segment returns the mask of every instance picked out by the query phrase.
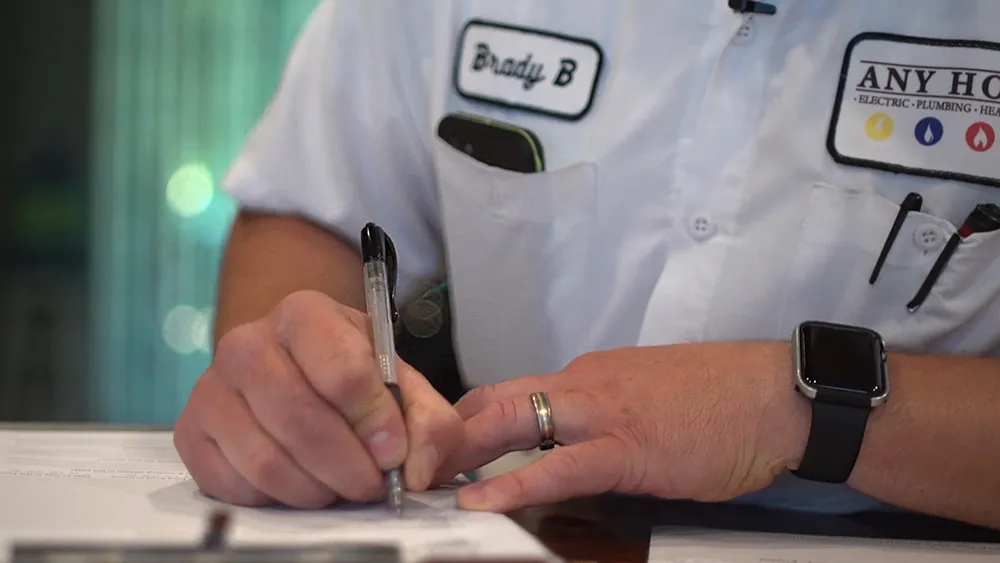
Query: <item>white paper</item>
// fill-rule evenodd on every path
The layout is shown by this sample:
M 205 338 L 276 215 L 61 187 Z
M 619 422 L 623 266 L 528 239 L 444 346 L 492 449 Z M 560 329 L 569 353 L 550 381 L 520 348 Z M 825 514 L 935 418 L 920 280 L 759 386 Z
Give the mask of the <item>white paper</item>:
M 658 528 L 653 530 L 649 553 L 649 561 L 655 563 L 921 563 L 972 563 L 1000 561 L 1000 544 L 962 543 L 790 535 L 682 528 Z
M 200 494 L 175 451 L 170 432 L 104 432 L 0 431 L 0 563 L 8 562 L 13 541 L 97 541 L 130 542 L 148 541 L 192 543 L 200 540 L 210 511 L 221 504 Z M 398 541 L 408 562 L 430 555 L 526 556 L 552 558 L 537 540 L 505 516 L 457 510 L 454 488 L 410 494 L 402 519 L 382 505 L 344 506 L 312 512 L 277 508 L 232 508 L 231 542 L 238 545 L 313 544 L 340 541 Z

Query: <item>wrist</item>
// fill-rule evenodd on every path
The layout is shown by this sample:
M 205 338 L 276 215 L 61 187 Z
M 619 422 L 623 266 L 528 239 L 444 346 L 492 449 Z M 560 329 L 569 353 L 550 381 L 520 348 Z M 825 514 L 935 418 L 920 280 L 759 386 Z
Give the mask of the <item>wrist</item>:
M 761 425 L 764 434 L 761 438 L 768 443 L 771 454 L 771 466 L 779 473 L 797 469 L 802 459 L 809 436 L 811 421 L 811 408 L 810 401 L 795 389 L 791 347 L 788 343 L 779 343 L 774 346 L 773 385 L 770 399 L 765 406 L 765 424 Z
M 791 389 L 786 415 L 786 430 L 783 434 L 783 440 L 781 444 L 781 470 L 786 471 L 793 471 L 799 468 L 808 442 L 812 421 L 812 406 L 809 400 L 801 394 Z

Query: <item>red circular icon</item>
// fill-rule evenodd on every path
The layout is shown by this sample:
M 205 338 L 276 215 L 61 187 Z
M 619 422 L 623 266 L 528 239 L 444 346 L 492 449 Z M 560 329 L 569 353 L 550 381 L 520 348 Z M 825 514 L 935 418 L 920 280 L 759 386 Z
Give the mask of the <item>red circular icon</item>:
M 978 122 L 970 126 L 966 134 L 966 140 L 969 147 L 976 152 L 985 152 L 991 149 L 995 143 L 996 139 L 995 129 L 989 124 L 984 122 Z

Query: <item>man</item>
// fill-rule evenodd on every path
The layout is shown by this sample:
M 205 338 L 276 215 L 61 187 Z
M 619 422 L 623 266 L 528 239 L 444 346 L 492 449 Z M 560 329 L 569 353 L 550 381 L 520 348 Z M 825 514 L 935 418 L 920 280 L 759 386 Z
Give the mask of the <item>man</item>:
M 426 2 L 322 2 L 301 35 L 275 98 L 231 170 L 225 186 L 241 204 L 221 273 L 215 361 L 197 384 L 175 429 L 178 450 L 204 492 L 235 503 L 321 507 L 340 500 L 373 500 L 383 495 L 381 471 L 403 464 L 407 486 L 418 491 L 511 451 L 535 449 L 548 436 L 561 445 L 529 465 L 460 490 L 461 507 L 497 511 L 608 491 L 712 501 L 734 500 L 807 510 L 846 512 L 888 505 L 1000 528 L 1000 303 L 1000 237 L 985 206 L 971 226 L 960 228 L 978 204 L 1000 202 L 1000 65 L 999 4 L 988 0 L 776 0 L 770 3 L 658 1 Z M 415 369 L 400 365 L 405 418 L 379 380 L 366 320 L 358 235 L 368 220 L 385 227 L 399 250 L 399 301 L 410 299 L 423 282 L 449 281 L 457 354 L 470 393 L 452 408 Z M 470 114 L 533 132 L 542 148 L 545 170 L 525 174 L 489 164 L 436 136 L 439 123 L 449 114 Z M 924 298 L 912 300 L 955 233 L 960 241 Z M 550 402 L 554 436 L 541 435 L 531 394 L 542 392 Z M 897 216 L 903 218 L 876 279 L 869 279 Z M 921 205 L 899 215 L 908 193 L 918 194 Z M 884 365 L 878 336 L 889 346 Z M 798 326 L 797 350 L 788 338 Z

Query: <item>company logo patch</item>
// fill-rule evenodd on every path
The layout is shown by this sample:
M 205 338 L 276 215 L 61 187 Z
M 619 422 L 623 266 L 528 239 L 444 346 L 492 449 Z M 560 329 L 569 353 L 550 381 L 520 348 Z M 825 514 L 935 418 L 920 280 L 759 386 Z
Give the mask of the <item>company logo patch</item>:
M 956 180 L 1000 187 L 1000 147 L 996 146 L 996 131 L 1000 126 L 1000 43 L 932 39 L 877 33 L 865 33 L 854 38 L 847 48 L 827 142 L 829 152 L 838 163 L 916 175 Z
M 463 97 L 489 103 L 531 111 L 569 120 L 578 120 L 586 114 L 592 105 L 603 61 L 603 55 L 599 46 L 592 41 L 541 30 L 518 27 L 480 20 L 470 20 L 464 28 L 456 56 L 455 86 Z

